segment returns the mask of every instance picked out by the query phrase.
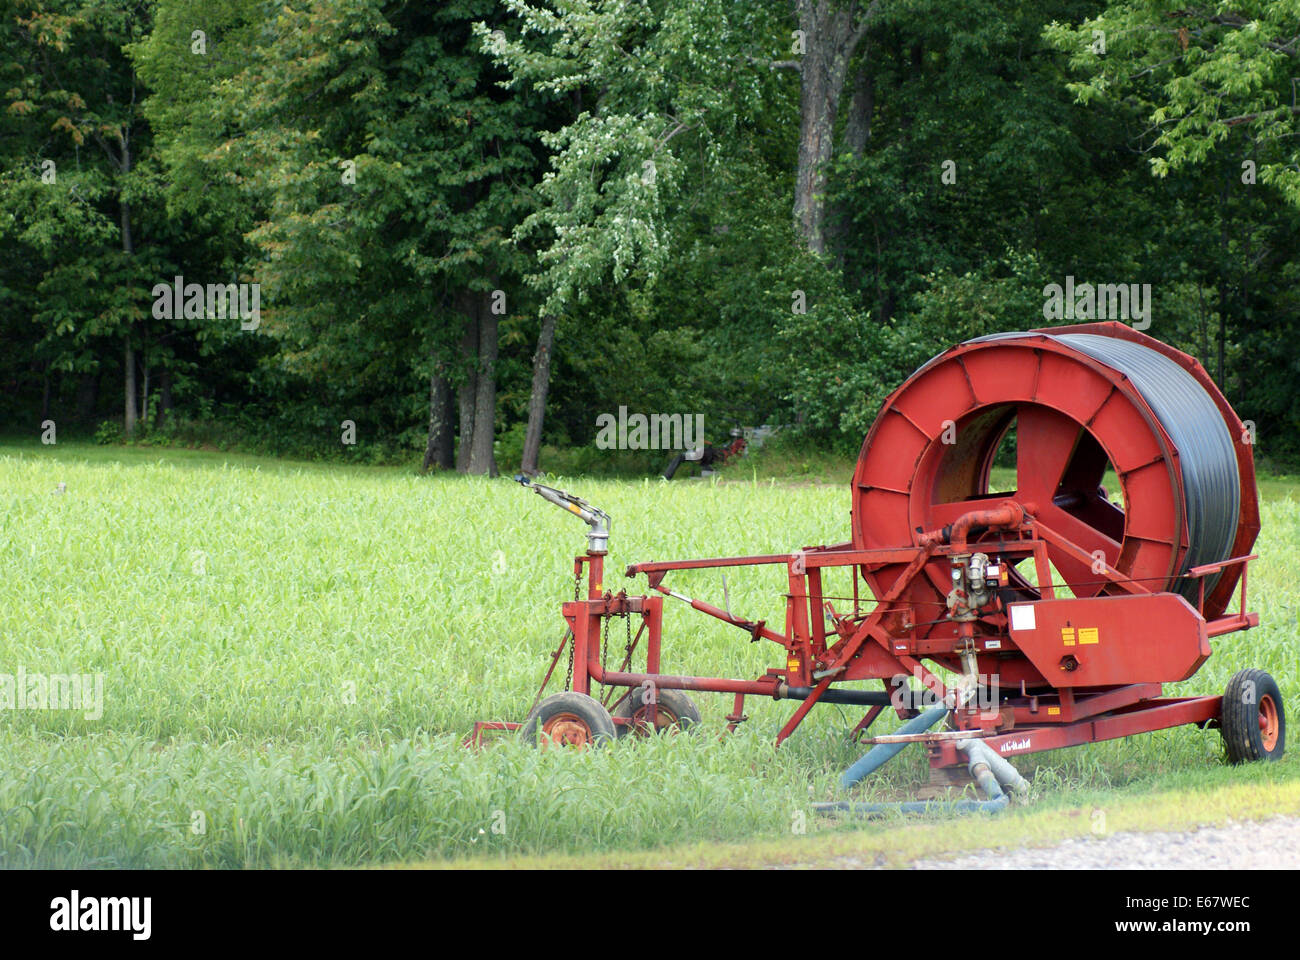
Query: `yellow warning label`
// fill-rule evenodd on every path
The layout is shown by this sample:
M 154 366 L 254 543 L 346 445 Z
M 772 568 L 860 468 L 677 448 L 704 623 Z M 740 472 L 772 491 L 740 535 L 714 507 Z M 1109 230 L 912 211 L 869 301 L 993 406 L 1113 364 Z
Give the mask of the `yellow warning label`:
M 1063 644 L 1067 646 L 1075 645 L 1075 630 L 1071 627 L 1063 627 L 1061 630 L 1061 636 Z
M 1049 716 L 1055 716 L 1060 714 L 1060 707 L 1048 707 L 1047 712 Z
M 787 661 L 787 670 L 793 672 L 797 672 L 800 668 L 800 660 L 792 658 Z
M 1080 645 L 1089 644 L 1095 644 L 1099 643 L 1098 628 L 1080 628 L 1078 632 L 1078 642 Z

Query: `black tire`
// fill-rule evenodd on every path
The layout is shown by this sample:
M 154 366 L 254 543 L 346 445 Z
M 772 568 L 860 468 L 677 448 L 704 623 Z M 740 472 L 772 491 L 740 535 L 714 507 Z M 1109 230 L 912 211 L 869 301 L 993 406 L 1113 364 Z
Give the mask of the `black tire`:
M 695 702 L 681 690 L 656 688 L 657 706 L 656 732 L 667 729 L 686 731 L 692 726 L 701 722 L 701 716 Z M 630 720 L 640 720 L 639 724 L 616 724 L 617 737 L 624 737 L 634 730 L 643 736 L 647 731 L 649 723 L 648 708 L 644 701 L 644 687 L 636 687 L 615 708 L 615 716 Z
M 555 744 L 580 747 L 599 746 L 615 738 L 615 726 L 610 714 L 600 702 L 585 694 L 569 691 L 550 696 L 538 704 L 530 713 L 521 731 L 521 735 L 526 742 L 541 746 Z
M 1257 669 L 1248 669 L 1237 672 L 1228 683 L 1222 702 L 1221 733 L 1225 745 L 1228 762 L 1232 764 L 1262 760 L 1275 761 L 1283 755 L 1285 748 L 1285 721 L 1283 701 L 1278 685 L 1267 672 Z

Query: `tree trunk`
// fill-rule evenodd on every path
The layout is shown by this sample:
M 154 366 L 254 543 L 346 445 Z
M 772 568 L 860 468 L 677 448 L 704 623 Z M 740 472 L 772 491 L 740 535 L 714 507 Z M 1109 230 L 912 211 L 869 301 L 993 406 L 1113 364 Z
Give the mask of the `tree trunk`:
M 134 434 L 137 418 L 136 395 L 135 355 L 128 331 L 124 354 L 125 388 L 124 433 L 129 438 Z
M 160 429 L 167 421 L 173 407 L 172 388 L 172 376 L 169 368 L 163 367 L 159 376 L 160 383 L 159 388 L 159 402 L 158 413 L 155 426 Z
M 474 414 L 477 385 L 478 327 L 477 312 L 473 301 L 462 301 L 465 308 L 466 325 L 461 341 L 461 379 L 458 388 L 459 439 L 456 456 L 456 470 L 463 473 L 468 470 L 474 427 Z
M 454 467 L 454 452 L 451 413 L 452 404 L 451 387 L 445 375 L 444 364 L 436 363 L 430 378 L 430 411 L 427 443 L 422 468 L 422 472 L 428 472 L 431 468 L 448 469 Z
M 498 351 L 498 318 L 496 314 L 480 305 L 477 310 L 479 319 L 478 350 L 479 358 L 475 399 L 473 436 L 467 473 L 494 477 L 498 475 L 493 446 L 494 440 L 496 397 L 495 369 Z
M 832 0 L 797 0 L 799 24 L 805 38 L 805 51 L 801 59 L 800 132 L 794 208 L 795 229 L 809 250 L 820 255 L 826 250 L 825 207 L 826 167 L 833 153 L 834 127 L 850 61 L 876 10 L 879 0 L 874 0 L 863 14 L 857 1 L 836 3 Z
M 144 351 L 141 355 L 142 383 L 140 415 L 142 426 L 149 426 L 149 404 L 150 372 L 147 359 L 148 353 Z
M 126 332 L 124 358 L 125 377 L 124 392 L 125 397 L 124 422 L 124 432 L 127 438 L 132 437 L 136 429 L 137 411 L 135 353 L 131 340 L 133 332 L 132 325 L 128 322 Z M 128 256 L 134 255 L 133 242 L 131 230 L 130 207 L 128 201 L 120 200 L 120 223 L 123 252 Z M 121 159 L 121 169 L 124 176 L 131 171 L 131 157 L 128 146 L 123 140 Z
M 539 471 L 538 464 L 547 396 L 549 387 L 551 356 L 556 320 L 554 316 L 549 314 L 543 318 L 538 344 L 533 363 L 533 376 L 529 404 L 528 421 L 521 463 L 521 472 L 527 475 L 536 475 Z

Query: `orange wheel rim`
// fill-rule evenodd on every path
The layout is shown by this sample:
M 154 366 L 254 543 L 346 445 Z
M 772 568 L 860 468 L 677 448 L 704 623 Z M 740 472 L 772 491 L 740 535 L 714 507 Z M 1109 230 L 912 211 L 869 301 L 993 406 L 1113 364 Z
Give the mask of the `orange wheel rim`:
M 1260 698 L 1259 709 L 1259 722 L 1264 749 L 1270 752 L 1277 746 L 1280 729 L 1278 709 L 1271 695 L 1265 695 Z
M 669 728 L 676 730 L 679 724 L 678 717 L 662 705 L 659 704 L 654 729 L 656 733 Z M 646 735 L 651 727 L 649 718 L 652 707 L 647 705 L 637 710 L 631 718 L 633 729 L 640 735 Z
M 555 715 L 543 723 L 542 728 L 543 739 L 553 744 L 568 746 L 584 747 L 592 741 L 591 731 L 585 722 L 575 714 L 565 712 Z

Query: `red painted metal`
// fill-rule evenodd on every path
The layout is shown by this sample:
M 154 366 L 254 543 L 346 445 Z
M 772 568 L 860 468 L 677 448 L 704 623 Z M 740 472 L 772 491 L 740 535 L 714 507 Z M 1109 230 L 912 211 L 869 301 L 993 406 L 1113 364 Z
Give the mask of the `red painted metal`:
M 475 721 L 471 734 L 463 741 L 463 746 L 471 748 L 478 748 L 482 746 L 486 733 L 516 732 L 522 728 L 523 724 L 518 722 L 498 721 Z
M 1143 596 L 1132 595 L 1046 600 L 1014 605 L 1008 633 L 1012 642 L 1056 688 L 1094 687 L 1145 682 L 1176 682 L 1189 678 L 1211 654 L 1204 619 L 1178 594 L 1164 593 Z M 1017 628 L 1017 613 L 1023 613 L 1026 626 Z
M 1090 558 L 1096 551 L 1125 577 L 1163 587 L 1176 572 L 1187 547 L 1182 486 L 1177 453 L 1139 392 L 1114 371 L 1048 337 L 1028 336 L 1020 340 L 967 343 L 951 349 L 922 368 L 888 398 L 864 444 L 854 479 L 853 530 L 855 544 L 862 547 L 896 546 L 915 540 L 916 528 L 938 529 L 988 502 L 994 456 L 1005 433 L 1016 425 L 1016 486 L 1002 496 L 1032 507 L 1035 519 L 1064 536 Z M 940 601 L 949 589 L 946 564 L 934 564 L 909 592 L 913 602 Z M 1048 555 L 1067 583 L 1085 585 L 1096 580 L 1090 566 L 1052 545 Z M 1128 512 L 1120 511 L 1097 494 L 1108 461 L 1115 466 Z M 897 566 L 864 572 L 874 590 L 885 589 L 901 571 Z M 951 624 L 935 624 L 933 629 L 950 635 Z
M 1132 708 L 1097 718 L 1072 723 L 1020 728 L 985 738 L 985 742 L 1003 756 L 1020 755 L 1121 738 L 1187 724 L 1205 724 L 1217 721 L 1221 714 L 1221 696 L 1188 698 L 1161 698 L 1144 701 Z M 959 766 L 966 761 L 956 748 L 954 739 L 935 741 L 930 747 L 932 767 Z
M 1260 698 L 1259 705 L 1259 723 L 1264 749 L 1271 752 L 1276 746 L 1280 734 L 1279 713 L 1278 706 L 1269 695 L 1265 695 Z
M 1136 342 L 1159 352 L 1180 365 L 1197 380 L 1219 409 L 1233 439 L 1239 473 L 1241 498 L 1237 525 L 1237 534 L 1230 551 L 1235 557 L 1247 554 L 1257 538 L 1260 528 L 1259 504 L 1253 457 L 1253 437 L 1202 365 L 1192 357 L 1158 340 L 1116 321 L 1057 328 L 1044 328 L 1041 333 L 1092 333 Z M 1233 595 L 1239 576 L 1244 578 L 1246 570 L 1243 566 L 1228 568 L 1202 606 L 1210 620 L 1217 617 L 1225 610 Z
M 962 344 L 933 359 L 888 397 L 864 444 L 852 485 L 852 541 L 780 554 L 641 563 L 626 568 L 628 577 L 644 575 L 656 595 L 632 596 L 604 588 L 603 553 L 575 558 L 574 575 L 587 577 L 586 597 L 562 604 L 573 660 L 571 689 L 591 695 L 594 685 L 728 693 L 735 698 L 726 729 L 743 722 L 745 696 L 783 697 L 794 687 L 802 701 L 776 737 L 783 742 L 835 684 L 869 679 L 897 689 L 900 679 L 915 678 L 953 707 L 952 723 L 1010 756 L 1219 719 L 1220 697 L 1162 698 L 1162 684 L 1187 679 L 1211 656 L 1210 638 L 1259 624 L 1246 602 L 1246 572 L 1259 523 L 1250 444 L 1236 445 L 1243 497 L 1232 559 L 1193 568 L 1186 576 L 1203 579 L 1218 573 L 1217 585 L 1191 603 L 1172 591 L 1189 546 L 1178 450 L 1134 385 L 1114 370 L 1039 333 L 1015 338 Z M 780 649 L 781 662 L 756 680 L 662 673 L 663 604 L 668 597 Z M 674 571 L 741 568 L 762 565 L 786 567 L 785 621 L 782 629 L 673 590 L 667 581 Z M 1066 330 L 1115 336 L 1152 346 L 1190 371 L 1214 398 L 1234 436 L 1244 436 L 1241 424 L 1199 364 L 1123 325 L 1091 324 Z M 611 617 L 641 621 L 618 670 L 606 669 L 602 631 Z M 993 491 L 995 453 L 1013 423 L 1016 429 L 1015 481 L 1011 490 Z M 852 610 L 839 612 L 824 587 L 823 572 L 834 567 L 853 574 Z M 952 733 L 920 735 L 936 767 L 962 764 Z M 999 571 L 982 592 L 961 579 L 977 550 Z M 974 674 L 950 690 L 928 664 Z M 1117 472 L 1118 490 L 1099 491 L 1108 464 Z M 876 705 L 853 730 L 856 737 L 884 710 Z M 484 733 L 518 725 L 476 724 L 474 741 Z M 551 680 L 566 645 L 560 643 L 542 686 Z M 1225 613 L 1238 585 L 1242 596 L 1237 613 Z M 644 651 L 645 669 L 632 668 L 633 651 Z

